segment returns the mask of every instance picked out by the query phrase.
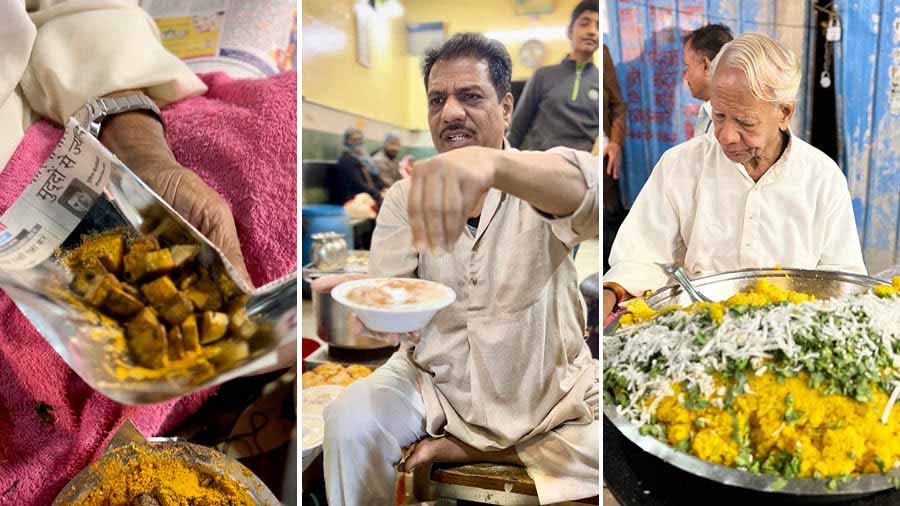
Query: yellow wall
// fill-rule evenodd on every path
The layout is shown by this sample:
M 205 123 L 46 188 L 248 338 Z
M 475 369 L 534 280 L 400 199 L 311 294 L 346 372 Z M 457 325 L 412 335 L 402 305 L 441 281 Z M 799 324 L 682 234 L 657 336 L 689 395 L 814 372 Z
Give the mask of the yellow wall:
M 542 39 L 546 47 L 545 66 L 559 62 L 569 51 L 569 43 L 565 35 L 565 29 L 577 0 L 554 0 L 552 14 L 521 17 L 514 14 L 515 0 L 400 0 L 406 11 L 404 16 L 389 23 L 381 22 L 381 33 L 376 33 L 372 44 L 373 67 L 368 69 L 356 63 L 356 34 L 353 7 L 355 0 L 304 0 L 302 32 L 303 42 L 302 94 L 307 100 L 369 118 L 387 122 L 408 129 L 427 130 L 427 108 L 419 58 L 407 55 L 405 23 L 444 22 L 448 36 L 461 31 L 497 32 L 498 39 L 506 45 L 513 59 L 513 80 L 526 80 L 533 72 L 518 61 L 518 50 L 527 37 L 522 30 L 545 28 L 552 32 Z M 308 39 L 322 40 L 321 33 L 327 33 L 327 41 L 344 39 L 344 43 L 316 44 Z
M 356 61 L 356 22 L 353 7 L 355 0 L 317 0 L 302 2 L 302 94 L 307 100 L 365 117 L 403 126 L 407 125 L 406 94 L 406 63 L 405 22 L 399 18 L 389 21 L 373 21 L 371 42 L 372 68 L 365 68 Z

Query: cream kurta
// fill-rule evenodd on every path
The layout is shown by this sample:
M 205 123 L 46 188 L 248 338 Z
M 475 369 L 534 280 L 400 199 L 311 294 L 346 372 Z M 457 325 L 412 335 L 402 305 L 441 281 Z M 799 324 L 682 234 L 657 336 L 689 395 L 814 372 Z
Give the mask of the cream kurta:
M 369 264 L 370 273 L 379 276 L 411 276 L 440 282 L 455 289 L 458 298 L 451 306 L 439 312 L 423 332 L 419 344 L 411 351 L 425 408 L 426 431 L 432 435 L 450 433 L 471 446 L 489 451 L 515 446 L 533 477 L 540 473 L 538 459 L 529 459 L 527 443 L 563 424 L 590 424 L 598 418 L 598 369 L 584 340 L 585 314 L 571 251 L 579 241 L 598 236 L 599 218 L 598 160 L 585 153 L 558 147 L 551 151 L 561 155 L 581 170 L 589 188 L 577 211 L 566 218 L 548 219 L 523 200 L 494 189 L 489 189 L 475 236 L 466 229 L 450 255 L 419 254 L 413 249 L 407 211 L 408 179 L 394 185 L 385 198 L 374 233 Z M 549 480 L 535 480 L 542 498 L 553 497 Z M 587 454 L 597 454 L 596 438 L 584 443 L 595 448 L 581 448 Z
M 205 85 L 177 58 L 163 48 L 159 41 L 159 32 L 153 20 L 131 0 L 58 0 L 28 1 L 27 5 L 21 0 L 0 0 L 0 108 L 0 172 L 4 167 L 30 124 L 43 116 L 61 124 L 90 98 L 128 89 L 141 89 L 161 105 L 205 92 Z
M 604 281 L 616 282 L 635 295 L 670 284 L 671 280 L 656 264 L 676 263 L 684 265 L 691 277 L 747 268 L 786 267 L 866 273 L 847 182 L 837 165 L 825 154 L 794 136 L 780 159 L 755 183 L 741 165 L 728 160 L 714 135 L 702 135 L 676 146 L 664 153 L 638 197 L 619 231 L 610 255 L 611 268 L 604 276 Z

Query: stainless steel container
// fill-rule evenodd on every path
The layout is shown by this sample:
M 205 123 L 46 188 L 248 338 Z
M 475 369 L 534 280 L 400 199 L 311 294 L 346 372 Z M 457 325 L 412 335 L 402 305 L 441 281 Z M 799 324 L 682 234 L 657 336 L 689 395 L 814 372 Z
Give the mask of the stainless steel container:
M 346 242 L 341 234 L 334 232 L 324 232 L 311 235 L 313 241 L 312 248 L 312 265 L 318 269 L 324 271 L 333 271 L 343 269 L 346 265 L 348 257 L 348 247 Z

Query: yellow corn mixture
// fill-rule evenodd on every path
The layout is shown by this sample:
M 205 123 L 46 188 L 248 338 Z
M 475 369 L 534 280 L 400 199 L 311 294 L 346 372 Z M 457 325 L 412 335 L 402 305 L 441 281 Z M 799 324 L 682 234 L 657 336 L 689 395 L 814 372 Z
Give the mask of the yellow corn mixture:
M 737 388 L 730 403 L 721 402 L 723 391 L 734 386 L 734 380 L 715 373 L 717 395 L 699 400 L 694 392 L 689 394 L 682 383 L 672 383 L 672 394 L 659 399 L 649 396 L 640 401 L 644 407 L 656 405 L 652 420 L 654 429 L 665 428 L 651 434 L 662 438 L 669 444 L 710 462 L 727 466 L 750 468 L 749 462 L 760 462 L 772 455 L 784 454 L 799 457 L 799 469 L 792 471 L 795 477 L 820 478 L 884 472 L 900 465 L 900 414 L 892 409 L 884 424 L 881 418 L 890 398 L 873 383 L 871 401 L 863 402 L 839 393 L 826 394 L 824 388 L 812 388 L 806 371 L 792 377 L 777 376 L 769 360 L 758 362 L 746 375 L 746 390 Z M 689 312 L 709 311 L 708 316 L 720 326 L 727 310 L 738 306 L 759 307 L 774 303 L 815 301 L 815 296 L 781 289 L 762 279 L 750 290 L 736 294 L 721 303 L 695 303 L 684 309 Z M 639 298 L 627 303 L 628 312 L 619 320 L 622 326 L 636 325 L 680 308 L 673 306 L 656 311 Z M 879 297 L 895 296 L 900 290 L 900 276 L 889 285 L 878 286 L 872 291 Z
M 665 424 L 668 443 L 675 447 L 690 437 L 689 453 L 707 461 L 732 467 L 740 450 L 738 439 L 749 432 L 751 453 L 759 460 L 777 449 L 799 456 L 801 460 L 799 477 L 829 477 L 857 473 L 876 473 L 882 470 L 875 462 L 876 455 L 886 470 L 900 459 L 900 415 L 892 411 L 886 426 L 881 423 L 880 418 L 888 400 L 885 394 L 875 391 L 873 402 L 863 403 L 839 394 L 827 395 L 808 386 L 805 374 L 786 379 L 780 385 L 772 372 L 748 378 L 751 393 L 734 397 L 733 415 L 723 408 L 711 406 L 700 409 L 688 409 L 678 402 L 677 395 L 683 392 L 680 386 L 675 385 L 676 396 L 665 397 L 659 404 L 656 413 L 657 422 Z M 794 412 L 800 416 L 794 423 L 785 421 L 788 392 L 792 395 Z M 740 434 L 734 435 L 734 416 L 738 421 Z

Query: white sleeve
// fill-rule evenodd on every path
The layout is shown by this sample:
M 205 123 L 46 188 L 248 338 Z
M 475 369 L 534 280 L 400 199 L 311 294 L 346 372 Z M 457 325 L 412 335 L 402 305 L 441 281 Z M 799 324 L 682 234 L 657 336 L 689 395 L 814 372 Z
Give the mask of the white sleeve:
M 554 235 L 568 247 L 572 248 L 579 243 L 585 240 L 597 237 L 599 233 L 600 201 L 599 176 L 600 165 L 598 157 L 585 152 L 563 147 L 556 147 L 547 151 L 563 158 L 580 172 L 584 179 L 587 189 L 577 209 L 571 215 L 560 217 L 553 217 L 532 206 L 535 211 L 550 225 Z
M 682 239 L 680 227 L 681 220 L 677 210 L 666 190 L 672 184 L 666 184 L 667 173 L 675 169 L 667 163 L 668 157 L 664 154 L 653 170 L 620 228 L 612 247 L 609 260 L 610 268 L 604 275 L 603 281 L 617 283 L 632 295 L 639 295 L 648 290 L 655 290 L 666 285 L 670 277 L 657 264 L 683 263 L 686 247 Z
M 834 165 L 833 169 L 836 173 L 834 180 L 826 197 L 829 208 L 827 219 L 820 225 L 824 227 L 822 250 L 817 269 L 853 272 L 866 275 L 867 269 L 864 262 L 852 204 L 852 200 L 846 179 L 838 167 Z
M 161 105 L 206 92 L 206 86 L 183 62 L 165 49 L 160 42 L 159 32 L 153 19 L 133 1 L 113 0 L 43 0 L 35 2 L 29 1 L 30 17 L 37 30 L 30 60 L 20 82 L 21 89 L 30 107 L 38 114 L 62 123 L 90 98 L 128 89 L 141 89 Z

